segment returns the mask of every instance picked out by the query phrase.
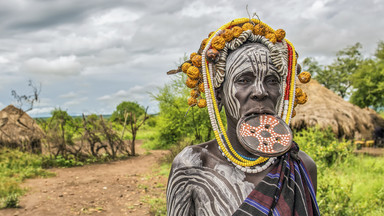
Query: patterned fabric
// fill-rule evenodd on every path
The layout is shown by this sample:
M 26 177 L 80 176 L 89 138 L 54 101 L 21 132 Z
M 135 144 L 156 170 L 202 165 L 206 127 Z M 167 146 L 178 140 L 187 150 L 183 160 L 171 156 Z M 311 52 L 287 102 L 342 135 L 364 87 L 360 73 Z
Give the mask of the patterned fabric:
M 299 149 L 296 143 L 291 150 L 280 158 L 273 170 L 266 175 L 266 176 L 247 197 L 236 212 L 232 215 L 237 216 L 249 216 L 270 215 L 277 216 L 284 215 L 315 216 L 320 215 L 312 182 L 304 165 L 299 159 L 297 155 Z

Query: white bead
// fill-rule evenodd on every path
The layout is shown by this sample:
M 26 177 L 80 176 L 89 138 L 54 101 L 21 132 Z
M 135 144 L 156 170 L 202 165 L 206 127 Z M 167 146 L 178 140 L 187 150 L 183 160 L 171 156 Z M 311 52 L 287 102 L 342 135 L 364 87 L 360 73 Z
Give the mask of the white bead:
M 243 167 L 242 166 L 241 171 L 246 172 L 247 170 L 247 169 Z

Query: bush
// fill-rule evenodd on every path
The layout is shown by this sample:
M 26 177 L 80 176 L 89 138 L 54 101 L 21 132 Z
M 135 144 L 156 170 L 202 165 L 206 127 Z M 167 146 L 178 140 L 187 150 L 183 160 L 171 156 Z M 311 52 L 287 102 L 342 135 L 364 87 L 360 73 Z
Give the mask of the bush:
M 18 185 L 25 179 L 40 176 L 45 177 L 54 175 L 42 169 L 42 160 L 41 156 L 29 153 L 22 152 L 14 149 L 1 148 L 0 152 L 0 207 L 5 208 L 13 208 L 18 206 L 18 197 L 24 193 L 25 189 L 22 188 Z
M 323 130 L 316 127 L 314 128 L 309 128 L 305 130 L 295 133 L 294 139 L 299 146 L 301 150 L 305 152 L 312 157 L 312 158 L 320 168 L 325 167 L 329 167 L 346 159 L 352 154 L 353 150 L 353 146 L 351 142 L 343 140 L 341 141 L 338 140 L 335 135 L 330 128 Z
M 332 132 L 331 129 L 323 130 L 316 128 L 310 128 L 296 133 L 295 138 L 301 149 L 314 159 L 318 167 L 318 182 L 317 201 L 322 215 L 382 215 L 384 211 L 384 207 L 382 205 L 382 201 L 384 197 L 384 190 L 382 186 L 382 181 L 384 173 L 384 158 L 375 158 L 363 155 L 354 156 L 353 151 L 353 146 L 350 142 L 343 140 L 339 141 Z
M 19 194 L 15 193 L 13 193 L 9 195 L 3 199 L 3 204 L 2 208 L 18 208 L 19 206 Z
M 194 144 L 206 142 L 214 138 L 214 136 L 210 122 L 208 112 L 206 108 L 198 108 L 197 106 L 189 107 L 187 100 L 190 96 L 190 90 L 185 87 L 185 75 L 180 75 L 171 83 L 166 85 L 162 88 L 160 88 L 158 94 L 152 96 L 159 104 L 160 111 L 157 120 L 156 127 L 158 131 L 151 145 L 154 148 L 166 149 L 186 138 L 190 138 Z M 223 121 L 226 120 L 224 112 L 221 113 Z

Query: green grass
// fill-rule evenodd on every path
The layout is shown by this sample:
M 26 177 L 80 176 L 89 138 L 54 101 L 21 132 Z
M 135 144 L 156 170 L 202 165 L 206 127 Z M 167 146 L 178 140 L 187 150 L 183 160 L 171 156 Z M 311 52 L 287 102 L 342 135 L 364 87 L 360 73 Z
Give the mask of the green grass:
M 349 203 L 353 205 L 354 210 L 352 214 L 359 212 L 359 215 L 384 215 L 384 208 L 383 204 L 384 196 L 384 157 L 375 157 L 364 155 L 350 156 L 344 163 L 339 166 L 333 168 L 332 171 L 335 175 L 335 178 L 339 179 L 341 185 L 349 185 L 350 188 L 346 191 L 351 190 Z M 327 177 L 325 172 L 324 177 Z
M 173 164 L 165 162 L 161 164 L 158 171 L 156 172 L 160 175 L 168 177 L 168 176 L 170 172 L 171 166 Z
M 161 198 L 156 197 L 146 196 L 142 199 L 143 202 L 148 203 L 150 207 L 150 211 L 151 215 L 158 216 L 165 216 L 166 214 L 166 201 L 165 197 L 159 197 Z
M 24 193 L 25 189 L 21 188 L 20 185 L 22 181 L 28 178 L 53 176 L 53 174 L 48 172 L 42 168 L 42 158 L 41 156 L 28 153 L 24 153 L 17 150 L 10 149 L 4 148 L 0 148 L 0 208 L 13 207 L 17 207 L 18 203 L 18 197 Z
M 143 125 L 139 130 L 137 133 L 136 138 L 136 140 L 144 140 L 145 142 L 149 140 L 156 135 L 157 131 L 155 127 L 151 127 L 147 125 Z M 124 139 L 126 140 L 130 140 L 132 139 L 132 135 L 131 134 L 128 130 L 130 126 L 128 124 L 126 130 L 124 134 Z M 118 134 L 121 134 L 122 130 L 122 127 L 119 127 L 118 130 L 119 131 Z
M 157 131 L 155 127 L 151 127 L 147 125 L 144 125 L 138 132 L 136 139 L 141 140 L 148 140 L 155 135 Z

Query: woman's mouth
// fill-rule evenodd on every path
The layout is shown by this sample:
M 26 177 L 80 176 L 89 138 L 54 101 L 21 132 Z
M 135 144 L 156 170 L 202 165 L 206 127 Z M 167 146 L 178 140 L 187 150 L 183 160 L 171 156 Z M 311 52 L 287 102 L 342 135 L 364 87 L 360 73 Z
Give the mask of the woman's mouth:
M 275 115 L 275 112 L 273 110 L 261 108 L 254 108 L 252 109 L 251 109 L 247 112 L 246 112 L 244 116 L 247 117 L 247 116 L 256 115 L 260 115 L 264 114 L 271 115 Z

